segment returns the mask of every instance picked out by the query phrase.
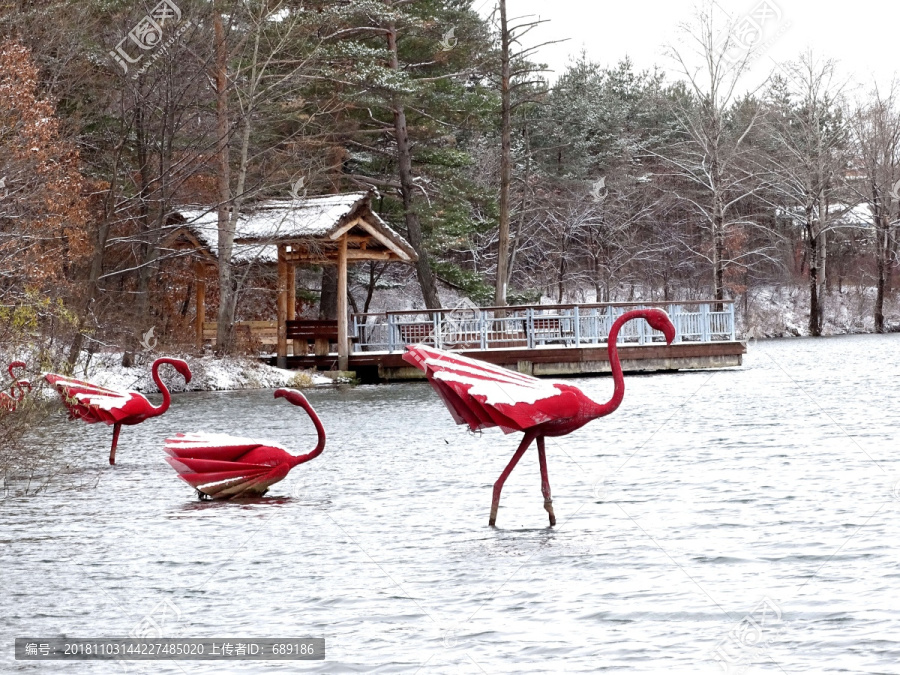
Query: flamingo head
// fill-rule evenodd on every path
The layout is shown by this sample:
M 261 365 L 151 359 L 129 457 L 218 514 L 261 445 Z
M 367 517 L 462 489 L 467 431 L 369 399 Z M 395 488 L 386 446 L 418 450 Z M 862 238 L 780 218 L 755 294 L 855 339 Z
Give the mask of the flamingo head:
M 676 336 L 676 330 L 671 320 L 668 315 L 664 310 L 654 308 L 646 310 L 645 318 L 652 328 L 663 333 L 666 339 L 667 344 L 671 344 Z
M 274 394 L 275 398 L 284 398 L 294 405 L 303 408 L 309 416 L 316 429 L 318 440 L 317 444 L 313 450 L 303 455 L 293 456 L 292 467 L 312 459 L 319 455 L 324 449 L 326 442 L 326 434 L 320 419 L 306 397 L 299 390 L 284 388 L 279 388 Z
M 295 389 L 282 388 L 275 390 L 274 397 L 277 398 L 285 398 L 292 404 L 308 409 L 310 405 L 306 397 L 299 391 Z
M 14 380 L 18 379 L 13 371 L 19 369 L 23 370 L 27 368 L 27 364 L 22 361 L 14 361 L 9 364 L 8 369 L 9 374 Z
M 176 371 L 184 377 L 185 383 L 189 383 L 192 378 L 192 374 L 188 365 L 186 362 L 180 359 L 167 359 L 166 362 L 170 365 L 174 367 Z

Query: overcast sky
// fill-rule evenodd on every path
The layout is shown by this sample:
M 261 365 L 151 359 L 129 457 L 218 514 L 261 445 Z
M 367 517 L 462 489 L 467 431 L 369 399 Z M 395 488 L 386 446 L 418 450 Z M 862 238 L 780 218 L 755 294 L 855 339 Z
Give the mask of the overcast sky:
M 769 45 L 754 62 L 747 84 L 760 81 L 781 61 L 794 59 L 807 48 L 839 61 L 842 80 L 862 89 L 868 89 L 876 77 L 881 86 L 889 84 L 900 63 L 900 5 L 884 0 L 856 0 L 839 3 L 815 2 L 811 0 L 765 0 L 772 9 L 762 24 L 763 42 Z M 509 16 L 535 15 L 551 21 L 532 31 L 526 44 L 565 38 L 567 42 L 543 47 L 535 59 L 546 63 L 559 74 L 571 56 L 584 48 L 591 59 L 606 65 L 613 64 L 628 55 L 639 68 L 648 68 L 656 64 L 671 70 L 672 61 L 665 56 L 664 46 L 679 39 L 678 25 L 691 19 L 695 0 L 632 0 L 623 2 L 560 0 L 507 0 Z M 719 6 L 737 20 L 760 12 L 760 0 L 719 0 Z M 494 0 L 475 0 L 474 6 L 483 14 L 490 13 Z

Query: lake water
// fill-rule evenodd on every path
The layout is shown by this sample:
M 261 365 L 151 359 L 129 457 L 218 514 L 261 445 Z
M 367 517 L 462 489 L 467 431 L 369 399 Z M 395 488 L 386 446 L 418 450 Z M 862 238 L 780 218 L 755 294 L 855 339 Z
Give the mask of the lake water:
M 309 391 L 330 436 L 323 456 L 295 470 L 265 498 L 251 503 L 201 503 L 163 460 L 162 440 L 179 431 L 211 430 L 272 439 L 304 453 L 314 445 L 314 430 L 303 412 L 266 391 L 178 395 L 167 415 L 122 431 L 116 467 L 106 466 L 111 429 L 58 419 L 49 431 L 67 440 L 60 461 L 100 476 L 96 489 L 0 501 L 1 672 L 123 673 L 112 663 L 15 662 L 12 645 L 14 636 L 122 637 L 152 618 L 166 635 L 181 637 L 325 637 L 326 662 L 150 662 L 147 673 L 377 672 L 382 673 L 698 673 L 733 672 L 786 673 L 900 673 L 900 467 L 896 432 L 900 426 L 900 335 L 766 341 L 751 345 L 741 369 L 627 377 L 625 401 L 619 410 L 569 436 L 546 440 L 557 527 L 549 529 L 543 505 L 536 451 L 530 449 L 505 485 L 496 530 L 487 526 L 492 486 L 521 438 L 492 430 L 476 435 L 456 426 L 427 383 Z M 602 401 L 612 393 L 610 378 L 568 380 Z

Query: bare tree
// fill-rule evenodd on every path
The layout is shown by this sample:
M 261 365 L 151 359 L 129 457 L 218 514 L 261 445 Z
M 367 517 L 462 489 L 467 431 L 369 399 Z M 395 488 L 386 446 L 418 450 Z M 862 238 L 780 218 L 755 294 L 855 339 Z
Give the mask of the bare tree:
M 494 306 L 505 306 L 507 302 L 507 290 L 510 277 L 511 259 L 510 223 L 511 219 L 512 149 L 511 135 L 512 115 L 517 108 L 534 100 L 535 96 L 545 93 L 544 81 L 530 77 L 544 69 L 528 60 L 540 47 L 560 41 L 548 41 L 532 47 L 513 50 L 513 44 L 521 44 L 521 39 L 534 28 L 548 21 L 526 17 L 519 17 L 508 20 L 506 0 L 499 0 L 498 8 L 500 51 L 500 80 L 499 84 L 501 104 L 500 117 L 500 131 L 501 139 L 498 232 L 497 242 L 498 252 L 495 282 Z M 527 93 L 513 100 L 513 94 L 522 89 Z
M 252 267 L 244 266 L 244 275 L 237 277 L 232 259 L 238 221 L 252 202 L 271 190 L 273 182 L 284 186 L 286 165 L 308 171 L 310 166 L 325 164 L 310 157 L 295 156 L 283 163 L 276 158 L 288 148 L 306 145 L 310 155 L 318 154 L 325 142 L 321 134 L 311 132 L 321 111 L 316 105 L 307 105 L 302 123 L 295 120 L 290 105 L 303 98 L 302 92 L 320 41 L 314 34 L 314 25 L 303 20 L 303 12 L 292 11 L 288 2 L 242 2 L 235 17 L 240 23 L 237 43 L 230 54 L 220 11 L 214 16 L 216 61 L 214 77 L 217 104 L 218 206 L 219 281 L 220 291 L 217 332 L 217 352 L 227 352 L 231 348 L 238 297 Z M 290 123 L 291 132 L 272 136 L 266 127 Z M 231 178 L 232 163 L 235 169 L 235 180 Z
M 842 113 L 840 99 L 843 87 L 835 82 L 835 62 L 831 60 L 819 61 L 809 50 L 796 62 L 782 65 L 783 77 L 776 77 L 769 91 L 768 111 L 763 125 L 768 147 L 764 157 L 765 167 L 770 179 L 767 192 L 775 197 L 772 206 L 782 209 L 793 223 L 798 224 L 809 265 L 809 287 L 810 309 L 808 324 L 810 335 L 819 336 L 823 328 L 827 239 L 827 234 L 837 223 L 837 197 L 844 185 L 844 175 L 849 160 L 846 128 Z
M 669 51 L 686 83 L 689 97 L 673 98 L 673 113 L 680 138 L 657 153 L 669 166 L 671 171 L 689 188 L 678 195 L 694 208 L 709 236 L 708 260 L 712 269 L 712 283 L 715 299 L 723 301 L 727 266 L 726 239 L 730 227 L 745 222 L 735 207 L 754 192 L 754 182 L 746 167 L 749 136 L 757 121 L 758 111 L 752 109 L 745 115 L 736 114 L 739 101 L 738 85 L 747 70 L 752 50 L 736 61 L 729 58 L 737 42 L 736 33 L 713 2 L 707 2 L 697 10 L 693 24 L 681 26 L 687 46 L 670 46 Z
M 900 101 L 898 97 L 898 84 L 895 80 L 886 94 L 875 87 L 866 103 L 857 107 L 851 123 L 855 154 L 859 163 L 861 178 L 852 182 L 854 189 L 871 211 L 874 230 L 874 252 L 876 271 L 876 295 L 874 309 L 875 330 L 882 333 L 885 329 L 883 308 L 895 248 L 895 236 L 898 219 L 898 186 L 900 182 Z

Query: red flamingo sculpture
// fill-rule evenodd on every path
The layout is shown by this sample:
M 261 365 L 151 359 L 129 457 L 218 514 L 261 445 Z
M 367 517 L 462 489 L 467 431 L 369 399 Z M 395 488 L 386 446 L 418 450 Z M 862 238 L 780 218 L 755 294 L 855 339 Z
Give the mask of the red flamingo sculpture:
M 170 456 L 165 459 L 178 473 L 179 477 L 197 490 L 201 498 L 221 499 L 262 496 L 271 485 L 284 479 L 292 468 L 317 457 L 324 449 L 326 441 L 325 430 L 316 412 L 302 393 L 292 389 L 279 389 L 274 394 L 275 398 L 285 398 L 291 403 L 304 409 L 314 424 L 318 437 L 317 446 L 307 454 L 295 456 L 276 444 L 220 434 L 197 433 L 181 434 L 166 440 L 165 451 Z
M 159 367 L 165 364 L 170 365 L 184 377 L 186 383 L 190 382 L 192 375 L 187 363 L 181 359 L 167 358 L 160 358 L 155 360 L 152 366 L 152 377 L 162 394 L 163 400 L 161 406 L 155 407 L 140 393 L 132 391 L 121 391 L 97 386 L 90 383 L 51 373 L 44 374 L 44 379 L 58 390 L 65 405 L 68 409 L 70 419 L 80 419 L 87 423 L 103 422 L 108 425 L 114 425 L 112 444 L 109 459 L 109 464 L 114 465 L 117 444 L 121 426 L 138 424 L 150 418 L 159 416 L 167 411 L 171 403 L 170 392 L 159 376 Z
M 402 359 L 425 372 L 430 383 L 442 399 L 457 424 L 468 424 L 472 431 L 498 425 L 506 434 L 521 430 L 525 435 L 516 452 L 494 485 L 489 525 L 495 525 L 501 491 L 506 480 L 532 442 L 536 440 L 537 444 L 544 502 L 552 527 L 556 522 L 552 504 L 545 452 L 545 437 L 562 436 L 578 429 L 594 419 L 610 414 L 618 408 L 624 397 L 624 381 L 616 345 L 618 334 L 623 324 L 634 319 L 645 319 L 652 328 L 662 332 L 670 345 L 675 336 L 675 328 L 665 312 L 658 309 L 645 309 L 625 312 L 613 322 L 608 339 L 608 352 L 614 383 L 614 393 L 609 401 L 601 404 L 591 399 L 576 387 L 562 383 L 542 380 L 497 366 L 421 345 L 409 346 Z
M 21 361 L 12 361 L 8 367 L 8 372 L 13 381 L 8 393 L 5 391 L 0 391 L 0 408 L 9 412 L 13 412 L 17 409 L 18 403 L 22 401 L 26 394 L 26 390 L 31 391 L 31 384 L 28 380 L 17 377 L 13 370 L 28 368 L 26 363 Z

